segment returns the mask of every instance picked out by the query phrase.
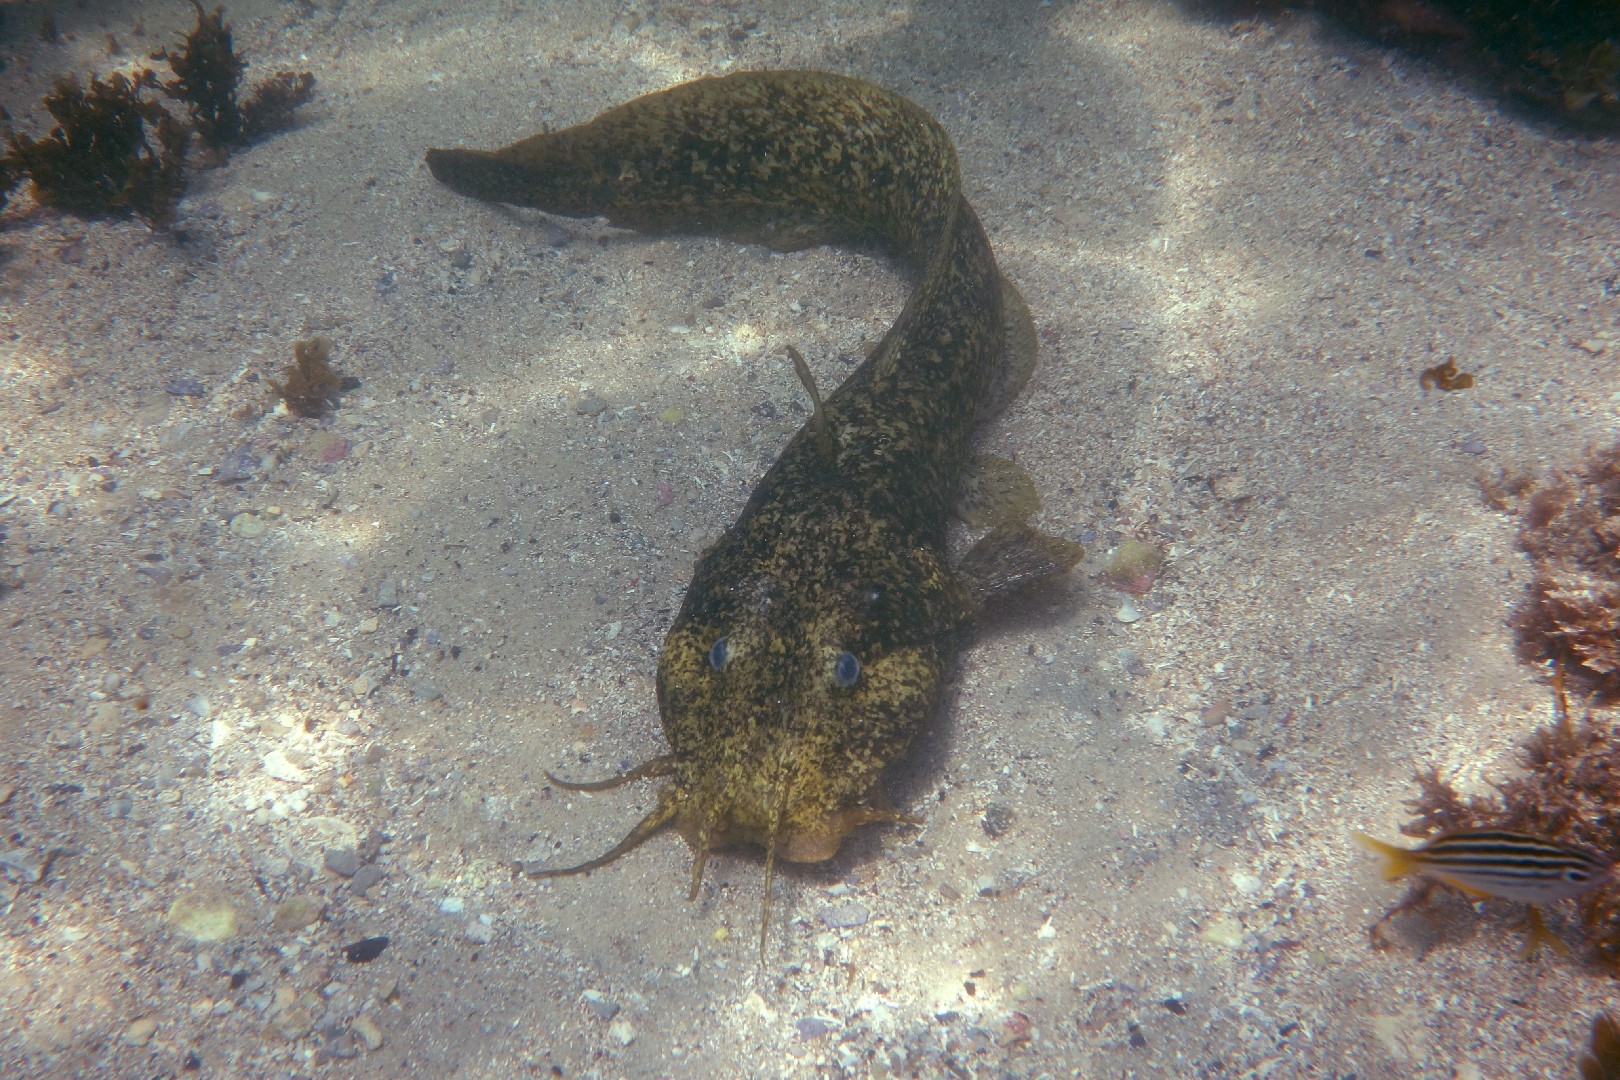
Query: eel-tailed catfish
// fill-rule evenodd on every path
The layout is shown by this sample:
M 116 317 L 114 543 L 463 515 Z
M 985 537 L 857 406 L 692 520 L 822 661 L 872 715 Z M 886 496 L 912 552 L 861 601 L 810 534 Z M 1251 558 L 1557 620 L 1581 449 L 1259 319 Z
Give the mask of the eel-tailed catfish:
M 705 234 L 791 250 L 825 243 L 877 248 L 895 259 L 915 284 L 903 312 L 868 358 L 823 402 L 797 353 L 789 349 L 816 407 L 757 487 L 735 523 L 703 555 L 658 660 L 657 693 L 668 751 L 621 777 L 581 787 L 598 790 L 641 777 L 667 778 L 653 810 L 607 854 L 570 868 L 523 867 L 537 877 L 579 873 L 603 867 L 672 822 L 695 851 L 690 893 L 695 899 L 706 859 L 716 847 L 750 842 L 766 849 L 766 921 L 774 859 L 813 863 L 835 855 L 844 837 L 861 824 L 908 819 L 888 806 L 878 781 L 924 730 L 965 625 L 987 598 L 1070 569 L 1084 554 L 1078 544 L 1039 532 L 1023 521 L 1036 503 L 1026 476 L 1009 462 L 969 458 L 973 430 L 1015 395 L 1033 368 L 1036 339 L 1028 308 L 999 271 L 978 216 L 963 197 L 955 147 L 939 122 L 907 99 L 864 80 L 810 71 L 758 71 L 693 81 L 613 107 L 587 123 L 530 137 L 499 150 L 435 149 L 426 154 L 433 176 L 461 194 L 654 233 Z M 946 534 L 952 510 L 993 526 L 953 568 L 947 561 Z M 979 492 L 975 514 L 959 509 L 965 486 Z M 982 492 L 999 486 L 1023 495 L 987 500 Z

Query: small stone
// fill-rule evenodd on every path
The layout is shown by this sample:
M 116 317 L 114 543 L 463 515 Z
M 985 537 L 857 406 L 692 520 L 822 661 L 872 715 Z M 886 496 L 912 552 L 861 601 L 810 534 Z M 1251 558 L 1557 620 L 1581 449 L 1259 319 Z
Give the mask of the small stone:
M 265 772 L 274 779 L 290 783 L 304 783 L 307 779 L 305 772 L 289 760 L 281 750 L 273 750 L 263 756 L 261 760 Z
M 370 634 L 375 632 L 379 626 L 379 619 L 375 616 L 370 616 L 360 622 L 357 628 L 357 632 L 361 634 Z
M 818 918 L 828 927 L 834 929 L 854 928 L 865 925 L 871 915 L 866 907 L 858 903 L 851 902 L 844 904 L 825 907 L 818 912 Z
M 587 392 L 574 402 L 574 408 L 577 414 L 594 417 L 600 415 L 607 410 L 607 404 L 593 392 Z
M 686 418 L 687 414 L 685 409 L 678 406 L 671 406 L 662 410 L 659 415 L 660 422 L 671 425 L 680 425 Z
M 254 512 L 244 512 L 236 515 L 230 520 L 229 531 L 232 535 L 243 538 L 253 538 L 262 534 L 266 528 L 264 523 Z
M 598 991 L 586 989 L 580 997 L 587 1010 L 603 1022 L 608 1022 L 613 1020 L 622 1009 L 619 1005 L 606 999 L 604 995 Z
M 219 897 L 204 893 L 193 893 L 177 898 L 172 904 L 166 916 L 168 921 L 181 931 L 199 942 L 211 943 L 227 940 L 235 936 L 239 925 L 239 916 L 229 902 Z
M 377 686 L 379 682 L 368 673 L 363 673 L 353 681 L 351 688 L 355 696 L 359 698 L 366 698 Z
M 835 1023 L 824 1018 L 811 1016 L 798 1019 L 794 1025 L 799 1038 L 805 1040 L 820 1038 L 837 1029 Z
M 414 686 L 412 690 L 413 695 L 418 701 L 428 702 L 440 700 L 443 695 L 441 690 L 435 685 L 431 683 L 421 683 Z
M 1459 450 L 1464 453 L 1475 456 L 1485 454 L 1487 447 L 1483 439 L 1476 437 L 1472 437 L 1462 441 L 1459 445 Z
M 127 1044 L 138 1047 L 146 1045 L 157 1030 L 158 1024 L 156 1018 L 145 1016 L 132 1021 L 123 1032 L 122 1039 Z
M 1163 555 L 1157 547 L 1134 539 L 1126 539 L 1113 551 L 1101 576 L 1110 585 L 1117 589 L 1136 595 L 1142 595 L 1150 591 L 1163 564 Z
M 110 644 L 110 637 L 103 635 L 96 635 L 88 638 L 81 644 L 78 655 L 80 659 L 88 659 L 99 655 L 107 649 Z
M 1228 915 L 1221 915 L 1207 922 L 1199 931 L 1199 937 L 1207 942 L 1235 949 L 1242 945 L 1244 938 L 1244 929 L 1240 921 Z
M 1238 892 L 1246 896 L 1252 896 L 1258 893 L 1262 885 L 1261 879 L 1254 875 L 1240 871 L 1235 871 L 1230 875 L 1233 884 Z
M 88 727 L 93 734 L 108 734 L 118 728 L 119 708 L 116 702 L 102 701 L 93 706 L 90 711 L 90 716 Z
M 442 913 L 456 915 L 462 914 L 465 910 L 465 902 L 461 897 L 444 897 L 440 902 L 439 909 Z
M 992 802 L 986 806 L 981 822 L 982 827 L 987 835 L 993 838 L 999 838 L 1006 834 L 1012 827 L 1015 817 L 1014 811 L 1010 805 L 1000 802 Z
M 0 852 L 0 870 L 4 871 L 5 877 L 14 881 L 32 883 L 40 881 L 44 874 L 47 860 L 44 855 L 31 849 L 19 847 Z
M 383 1034 L 379 1025 L 368 1015 L 362 1014 L 354 1019 L 351 1023 L 351 1029 L 360 1039 L 368 1051 L 375 1051 L 383 1045 Z
M 487 914 L 467 923 L 463 934 L 467 940 L 476 944 L 487 944 L 493 939 L 494 931 Z
M 327 849 L 323 856 L 323 864 L 326 869 L 345 878 L 352 878 L 360 869 L 361 863 L 355 851 L 348 849 Z
M 608 1035 L 622 1046 L 627 1046 L 634 1042 L 637 1034 L 633 1026 L 628 1020 L 618 1019 L 609 1024 Z
M 352 893 L 363 897 L 372 888 L 384 878 L 385 874 L 381 869 L 373 864 L 367 864 L 360 867 L 350 879 L 349 888 Z
M 273 925 L 276 930 L 286 933 L 295 932 L 313 924 L 321 917 L 323 906 L 319 901 L 307 896 L 296 896 L 278 905 L 273 916 Z
M 1142 613 L 1128 597 L 1115 612 L 1115 619 L 1124 624 L 1131 624 L 1142 619 Z
M 200 695 L 194 695 L 186 701 L 186 710 L 201 719 L 208 719 L 212 713 L 211 706 L 208 700 Z
M 127 797 L 120 796 L 109 801 L 106 808 L 107 816 L 113 820 L 123 820 L 128 818 L 133 809 L 133 800 Z
M 377 585 L 375 590 L 376 600 L 376 606 L 380 608 L 389 609 L 396 607 L 399 603 L 397 585 L 391 580 L 384 580 Z

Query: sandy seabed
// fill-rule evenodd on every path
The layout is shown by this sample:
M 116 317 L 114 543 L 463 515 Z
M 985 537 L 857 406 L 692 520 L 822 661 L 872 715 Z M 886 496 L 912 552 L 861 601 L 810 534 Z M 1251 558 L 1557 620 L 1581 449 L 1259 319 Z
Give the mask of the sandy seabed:
M 0 1071 L 7 1076 L 729 1076 L 1518 1078 L 1568 1076 L 1592 1012 L 1614 998 L 1614 981 L 1576 958 L 1519 959 L 1515 907 L 1442 902 L 1389 951 L 1371 950 L 1366 929 L 1398 895 L 1346 841 L 1352 828 L 1393 836 L 1421 765 L 1481 792 L 1553 707 L 1539 673 L 1517 662 L 1507 620 L 1528 579 L 1511 518 L 1487 505 L 1481 479 L 1569 464 L 1616 432 L 1620 387 L 1620 150 L 1520 114 L 1484 89 L 1299 17 L 1240 24 L 1153 2 L 559 5 L 252 2 L 229 9 L 253 78 L 285 66 L 314 71 L 320 93 L 299 127 L 197 174 L 172 231 L 61 216 L 20 195 L 0 218 L 0 563 L 12 587 L 0 597 Z M 714 241 L 654 239 L 461 199 L 433 183 L 421 161 L 429 145 L 496 146 L 691 77 L 754 67 L 818 67 L 876 79 L 936 113 L 958 140 L 967 190 L 1040 325 L 1043 366 L 983 443 L 1036 475 L 1044 527 L 1085 541 L 1093 554 L 1067 589 L 977 631 L 938 725 L 891 786 L 923 827 L 870 829 L 829 864 L 780 873 L 765 964 L 757 960 L 762 860 L 747 851 L 712 859 L 700 900 L 684 903 L 690 853 L 672 833 L 586 879 L 514 879 L 513 858 L 573 861 L 607 849 L 652 805 L 650 783 L 590 796 L 551 788 L 543 770 L 597 777 L 660 752 L 653 665 L 696 555 L 730 520 L 807 410 L 782 347 L 795 343 L 831 387 L 888 327 L 907 287 L 882 261 L 829 249 L 786 255 Z M 61 42 L 39 42 L 27 23 L 45 8 L 9 5 L 0 97 L 20 127 L 41 130 L 37 101 L 59 73 L 125 68 L 190 27 L 186 5 L 92 3 L 55 9 Z M 321 421 L 277 416 L 265 385 L 314 332 L 361 386 Z M 1131 623 L 1096 571 L 1127 536 L 1162 546 L 1169 563 Z M 1477 380 L 1466 392 L 1424 390 L 1418 372 L 1451 356 Z M 383 934 L 390 944 L 370 963 L 350 963 L 342 947 Z

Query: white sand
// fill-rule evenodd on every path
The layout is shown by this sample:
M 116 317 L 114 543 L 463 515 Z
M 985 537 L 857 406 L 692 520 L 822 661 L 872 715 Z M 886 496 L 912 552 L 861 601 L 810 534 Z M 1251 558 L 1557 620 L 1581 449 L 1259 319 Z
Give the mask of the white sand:
M 1441 904 L 1426 924 L 1438 947 L 1371 952 L 1366 929 L 1398 895 L 1345 840 L 1352 828 L 1393 836 L 1421 764 L 1480 791 L 1550 708 L 1550 693 L 1515 657 L 1506 619 L 1527 581 L 1511 519 L 1484 505 L 1478 477 L 1567 463 L 1614 433 L 1620 404 L 1620 151 L 1533 121 L 1422 63 L 1290 19 L 1255 26 L 1192 19 L 1167 4 L 935 5 L 605 6 L 257 3 L 230 9 L 252 76 L 295 64 L 320 80 L 304 125 L 197 176 L 174 239 L 129 222 L 80 222 L 15 199 L 0 227 L 0 559 L 24 584 L 0 598 L 0 820 L 14 864 L 59 851 L 39 882 L 0 871 L 0 1069 L 6 1076 L 171 1074 L 195 1054 L 204 1076 L 306 1074 L 334 1052 L 343 1073 L 384 1076 L 945 1076 L 1499 1078 L 1564 1075 L 1612 981 L 1578 959 L 1518 960 L 1513 906 Z M 926 827 L 870 830 L 827 866 L 780 874 L 766 967 L 755 962 L 762 862 L 748 852 L 711 860 L 701 901 L 684 903 L 690 855 L 672 833 L 589 878 L 514 882 L 513 857 L 587 858 L 609 847 L 651 805 L 650 783 L 590 797 L 547 790 L 542 769 L 593 778 L 662 751 L 652 684 L 656 651 L 702 544 L 723 529 L 805 411 L 782 347 L 796 343 L 831 387 L 898 312 L 905 286 L 882 264 L 838 251 L 782 256 L 707 240 L 657 241 L 464 200 L 433 184 L 421 162 L 428 145 L 497 145 L 699 74 L 772 66 L 823 67 L 880 80 L 937 113 L 958 140 L 970 192 L 1047 345 L 1035 382 L 985 442 L 1028 466 L 1045 492 L 1044 526 L 1089 540 L 1094 555 L 1067 594 L 980 630 L 938 730 L 893 786 Z M 57 72 L 107 70 L 179 37 L 184 5 L 106 4 L 57 11 L 63 44 L 36 42 L 13 4 L 0 96 L 20 125 Z M 339 370 L 364 381 L 325 422 L 260 415 L 296 336 L 330 334 Z M 1170 569 L 1129 626 L 1114 618 L 1123 596 L 1088 577 L 1127 534 L 1166 546 Z M 241 918 L 234 939 L 199 945 L 165 918 L 186 895 L 224 900 Z M 385 878 L 361 898 L 321 858 L 376 831 Z M 1417 373 L 1451 354 L 1478 382 L 1469 391 L 1421 391 Z M 324 920 L 295 933 L 271 925 L 276 905 L 301 894 L 324 904 Z M 237 485 L 216 479 L 242 445 L 271 466 Z M 346 964 L 340 946 L 379 933 L 393 941 L 371 964 Z M 980 825 L 992 801 L 1014 815 L 1000 839 Z M 165 394 L 172 379 L 199 379 L 202 397 Z

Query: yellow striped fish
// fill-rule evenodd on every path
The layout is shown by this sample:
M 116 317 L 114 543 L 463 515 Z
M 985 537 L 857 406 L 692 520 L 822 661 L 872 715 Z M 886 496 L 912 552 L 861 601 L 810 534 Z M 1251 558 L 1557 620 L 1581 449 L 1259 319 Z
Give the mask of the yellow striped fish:
M 1475 898 L 1496 897 L 1540 906 L 1576 896 L 1607 882 L 1615 873 L 1612 861 L 1591 851 L 1528 834 L 1504 830 L 1478 829 L 1443 834 L 1412 850 L 1385 843 L 1360 832 L 1353 835 L 1357 843 L 1384 858 L 1383 874 L 1387 881 L 1413 874 L 1435 879 Z

